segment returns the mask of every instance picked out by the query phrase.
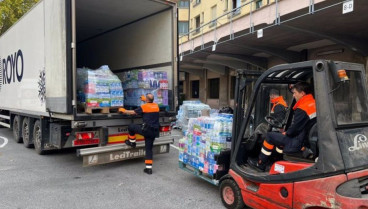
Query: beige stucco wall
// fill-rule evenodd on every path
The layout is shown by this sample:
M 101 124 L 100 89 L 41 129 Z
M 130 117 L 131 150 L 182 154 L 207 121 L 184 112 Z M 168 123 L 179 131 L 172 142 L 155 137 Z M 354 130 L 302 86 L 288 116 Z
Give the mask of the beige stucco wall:
M 188 21 L 189 19 L 189 9 L 185 8 L 186 9 L 180 8 L 179 9 L 178 21 Z
M 256 11 L 256 5 L 255 1 L 251 3 L 251 0 L 242 0 L 241 2 L 240 11 L 233 14 L 226 14 L 233 10 L 232 0 L 211 1 L 207 0 L 202 0 L 200 4 L 194 5 L 193 2 L 190 4 L 189 29 L 190 31 L 196 29 L 195 20 L 196 16 L 200 16 L 200 26 L 201 26 L 217 18 L 220 17 L 217 22 L 213 24 L 209 24 L 203 27 L 199 33 L 191 33 L 190 39 L 198 36 L 203 33 L 214 30 L 215 28 L 228 23 L 248 14 L 252 11 Z M 212 12 L 212 8 L 216 6 L 216 15 L 217 16 L 213 17 Z M 262 0 L 262 6 L 267 6 L 267 0 Z M 273 4 L 276 0 L 269 0 L 269 4 Z M 219 16 L 225 15 L 222 17 Z

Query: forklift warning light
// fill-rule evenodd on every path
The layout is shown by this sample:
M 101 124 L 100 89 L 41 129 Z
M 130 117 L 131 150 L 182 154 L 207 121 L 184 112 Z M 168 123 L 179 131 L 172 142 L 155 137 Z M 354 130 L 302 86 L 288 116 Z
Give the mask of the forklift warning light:
M 346 81 L 350 79 L 348 77 L 345 69 L 341 69 L 337 71 L 338 76 L 341 80 L 342 81 Z

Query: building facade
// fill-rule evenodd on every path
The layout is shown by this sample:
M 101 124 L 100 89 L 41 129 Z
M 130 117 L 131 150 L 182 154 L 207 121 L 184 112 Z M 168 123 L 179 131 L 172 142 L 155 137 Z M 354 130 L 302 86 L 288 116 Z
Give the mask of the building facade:
M 344 14 L 344 7 L 345 1 L 325 0 L 190 0 L 188 9 L 181 15 L 179 10 L 179 17 L 187 17 L 189 27 L 187 33 L 183 33 L 179 36 L 180 66 L 180 78 L 182 97 L 188 100 L 198 99 L 214 108 L 220 108 L 224 106 L 234 106 L 235 69 L 246 69 L 263 71 L 275 65 L 317 59 L 326 59 L 367 64 L 368 47 L 361 45 L 368 40 L 367 29 L 363 28 L 364 20 L 368 18 L 364 11 L 368 6 L 368 2 L 358 0 L 354 2 L 354 10 Z

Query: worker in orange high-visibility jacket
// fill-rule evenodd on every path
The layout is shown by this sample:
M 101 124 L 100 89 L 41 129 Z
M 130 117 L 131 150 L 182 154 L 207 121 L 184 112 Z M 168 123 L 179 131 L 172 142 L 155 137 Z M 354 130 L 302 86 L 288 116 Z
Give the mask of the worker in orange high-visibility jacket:
M 153 104 L 154 98 L 153 94 L 149 93 L 145 96 L 141 96 L 141 100 L 146 102 L 135 110 L 127 110 L 124 108 L 119 108 L 119 112 L 126 114 L 133 115 L 137 114 L 142 115 L 143 121 L 142 125 L 133 124 L 129 125 L 128 129 L 129 133 L 128 140 L 125 141 L 126 144 L 134 148 L 136 147 L 136 134 L 144 135 L 145 141 L 145 148 L 146 152 L 145 161 L 146 168 L 145 166 L 144 172 L 148 174 L 152 174 L 153 156 L 153 144 L 156 137 L 159 137 L 159 108 L 158 104 L 154 103 Z
M 296 101 L 296 103 L 293 108 L 294 112 L 294 117 L 292 123 L 286 132 L 281 133 L 277 132 L 268 132 L 265 140 L 264 140 L 261 152 L 258 157 L 258 159 L 248 159 L 248 164 L 253 167 L 264 172 L 266 168 L 266 164 L 274 149 L 281 149 L 278 147 L 283 147 L 283 150 L 276 150 L 279 152 L 291 153 L 301 151 L 305 137 L 308 132 L 312 126 L 316 123 L 316 104 L 312 94 L 312 90 L 309 84 L 305 82 L 299 82 L 292 87 L 293 96 Z
M 272 105 L 270 115 L 280 122 L 281 123 L 283 123 L 284 120 L 286 115 L 286 110 L 288 107 L 286 102 L 283 97 L 283 96 L 280 95 L 278 90 L 274 89 L 271 89 L 270 92 L 270 101 Z

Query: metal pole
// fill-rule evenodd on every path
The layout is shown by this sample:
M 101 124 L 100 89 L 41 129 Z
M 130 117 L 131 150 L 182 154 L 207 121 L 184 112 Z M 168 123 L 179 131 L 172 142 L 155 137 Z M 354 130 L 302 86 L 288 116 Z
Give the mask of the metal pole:
M 249 33 L 250 33 L 254 32 L 252 30 L 252 4 L 250 4 L 250 12 L 249 17 L 250 21 L 249 28 Z M 252 2 L 253 4 L 253 1 Z
M 310 0 L 309 10 L 309 14 L 313 14 L 314 12 L 314 0 Z
M 76 76 L 77 78 L 76 67 L 76 46 L 77 48 L 76 39 L 76 7 L 75 0 L 71 0 L 72 15 L 72 41 L 73 45 L 72 50 L 72 71 L 73 79 L 72 77 L 73 85 L 73 96 L 72 107 L 73 105 L 75 109 L 76 108 L 77 102 L 77 81 Z

